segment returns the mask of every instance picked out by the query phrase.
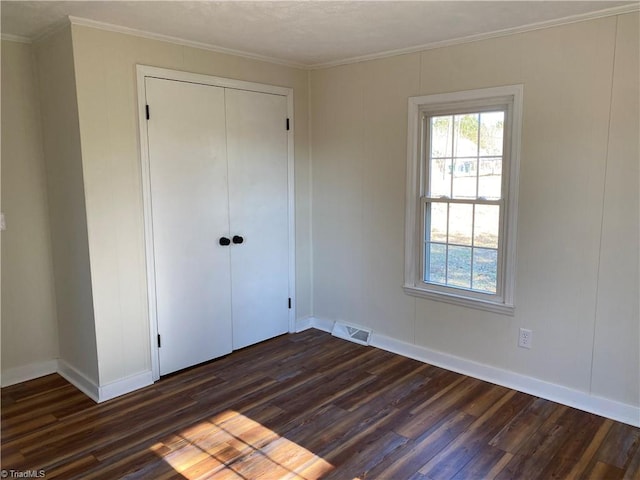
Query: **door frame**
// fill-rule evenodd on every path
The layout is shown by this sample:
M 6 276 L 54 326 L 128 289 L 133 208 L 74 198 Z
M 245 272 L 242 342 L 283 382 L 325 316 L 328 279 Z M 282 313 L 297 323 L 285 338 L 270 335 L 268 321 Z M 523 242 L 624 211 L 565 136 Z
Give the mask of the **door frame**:
M 144 224 L 145 250 L 150 352 L 153 381 L 159 380 L 159 353 L 157 341 L 158 330 L 157 323 L 155 272 L 155 262 L 151 208 L 150 160 L 149 155 L 146 110 L 146 96 L 145 79 L 148 77 L 214 86 L 284 96 L 287 101 L 287 115 L 289 123 L 287 154 L 288 212 L 288 288 L 291 305 L 289 312 L 289 333 L 295 332 L 296 305 L 295 286 L 295 217 L 294 134 L 295 130 L 293 98 L 293 88 L 270 85 L 174 70 L 137 64 L 136 68 L 137 78 L 137 93 L 140 157 Z M 285 119 L 283 119 L 283 128 L 285 128 Z

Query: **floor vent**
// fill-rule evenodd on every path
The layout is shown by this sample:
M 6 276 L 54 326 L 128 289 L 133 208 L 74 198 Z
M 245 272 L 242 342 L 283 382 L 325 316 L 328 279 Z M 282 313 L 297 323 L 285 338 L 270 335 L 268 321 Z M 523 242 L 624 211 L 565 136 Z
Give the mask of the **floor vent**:
M 369 345 L 372 332 L 373 331 L 359 327 L 351 326 L 343 323 L 335 322 L 331 333 L 333 336 L 360 344 L 365 345 Z

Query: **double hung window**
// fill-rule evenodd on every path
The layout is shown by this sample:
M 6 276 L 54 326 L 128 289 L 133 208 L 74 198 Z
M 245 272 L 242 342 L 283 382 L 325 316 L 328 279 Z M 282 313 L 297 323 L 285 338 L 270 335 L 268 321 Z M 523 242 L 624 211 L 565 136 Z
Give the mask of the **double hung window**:
M 513 86 L 411 98 L 409 102 L 409 135 L 405 289 L 410 294 L 511 314 L 513 307 L 517 182 L 522 86 Z

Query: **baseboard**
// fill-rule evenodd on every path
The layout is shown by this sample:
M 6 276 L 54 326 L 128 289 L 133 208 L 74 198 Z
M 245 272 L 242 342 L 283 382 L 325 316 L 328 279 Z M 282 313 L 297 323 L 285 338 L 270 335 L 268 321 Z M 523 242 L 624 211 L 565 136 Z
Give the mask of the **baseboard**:
M 313 328 L 326 332 L 331 333 L 334 325 L 334 321 L 315 317 L 311 317 L 311 324 Z
M 132 392 L 136 390 L 153 384 L 153 377 L 151 371 L 147 371 L 124 378 L 99 387 L 98 392 L 98 403 L 100 403 L 125 394 Z
M 432 350 L 428 348 L 407 343 L 393 338 L 378 334 L 374 330 L 370 345 L 381 349 L 452 371 L 529 394 L 628 424 L 633 426 L 640 427 L 640 407 L 626 404 L 613 400 L 588 394 L 588 393 L 495 367 L 483 364 L 445 353 Z M 329 333 L 334 322 L 322 319 L 312 318 L 311 323 L 312 327 Z
M 313 327 L 312 326 L 313 317 L 305 317 L 300 319 L 296 319 L 295 326 L 295 332 L 298 333 L 306 330 Z
M 58 359 L 53 359 L 47 361 L 39 362 L 19 367 L 10 368 L 6 370 L 2 371 L 0 383 L 1 387 L 5 387 L 31 380 L 50 374 L 56 373 L 58 369 Z
M 94 401 L 100 403 L 153 384 L 152 371 L 144 372 L 105 385 L 99 386 L 85 375 L 62 359 L 58 359 L 6 370 L 2 375 L 1 387 L 4 387 L 31 380 L 48 374 L 57 373 Z
M 97 403 L 99 400 L 99 386 L 94 382 L 65 361 L 59 358 L 58 363 L 58 369 L 57 373 L 67 380 L 79 390 Z

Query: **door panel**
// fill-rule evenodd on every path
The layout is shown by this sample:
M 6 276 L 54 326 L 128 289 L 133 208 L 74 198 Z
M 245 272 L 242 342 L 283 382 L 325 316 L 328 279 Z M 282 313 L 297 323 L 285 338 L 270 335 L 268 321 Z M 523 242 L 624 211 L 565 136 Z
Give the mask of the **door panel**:
M 230 247 L 219 245 L 219 238 L 229 234 L 224 88 L 152 78 L 146 78 L 146 93 L 151 115 L 148 125 L 150 167 L 158 329 L 162 342 L 159 352 L 160 374 L 166 374 L 229 353 L 232 347 L 230 257 Z
M 231 250 L 233 330 L 233 348 L 237 349 L 288 332 L 288 218 L 287 133 L 285 126 L 287 111 L 286 97 L 247 91 L 226 89 L 227 150 L 229 175 L 230 235 L 243 236 L 243 244 L 233 244 Z

